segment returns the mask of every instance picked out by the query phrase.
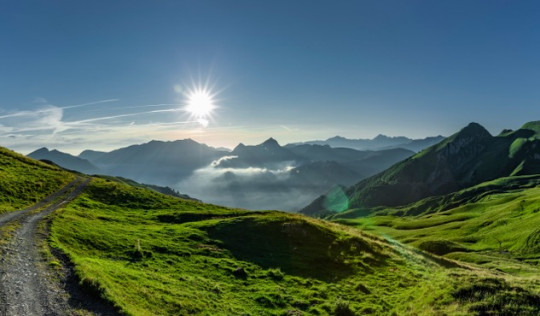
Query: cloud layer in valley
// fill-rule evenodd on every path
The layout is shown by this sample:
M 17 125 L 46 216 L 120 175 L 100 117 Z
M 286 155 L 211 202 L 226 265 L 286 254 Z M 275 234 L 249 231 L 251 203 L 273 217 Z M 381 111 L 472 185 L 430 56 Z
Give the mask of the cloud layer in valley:
M 272 168 L 258 168 L 254 167 L 242 168 L 223 168 L 218 166 L 222 161 L 234 158 L 234 156 L 226 156 L 215 161 L 206 167 L 197 170 L 188 178 L 178 183 L 175 188 L 182 192 L 202 200 L 206 202 L 233 207 L 238 207 L 256 210 L 260 210 L 269 208 L 283 210 L 296 211 L 324 192 L 317 187 L 298 185 L 291 176 L 295 166 L 294 162 L 288 162 Z

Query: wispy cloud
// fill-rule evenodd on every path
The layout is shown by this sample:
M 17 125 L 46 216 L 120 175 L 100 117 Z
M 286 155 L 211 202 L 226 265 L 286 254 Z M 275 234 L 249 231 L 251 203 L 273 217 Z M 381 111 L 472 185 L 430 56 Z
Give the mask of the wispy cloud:
M 120 100 L 118 99 L 106 99 L 102 100 L 91 102 L 80 104 L 61 107 L 63 109 L 69 109 L 83 107 L 87 106 L 100 104 L 104 103 L 117 102 Z
M 0 115 L 0 119 L 12 118 L 19 117 L 34 117 L 38 116 L 42 113 L 53 111 L 53 109 L 51 108 L 45 108 L 47 109 L 43 109 L 32 111 L 19 111 L 3 115 Z
M 301 130 L 297 128 L 292 128 L 285 125 L 280 125 L 281 128 L 287 131 L 292 132 L 297 132 Z
M 179 107 L 180 105 L 181 104 L 169 103 L 163 103 L 159 104 L 153 104 L 141 105 L 133 106 L 121 107 L 124 109 L 137 108 L 154 107 L 171 106 L 175 106 Z
M 36 101 L 36 109 L 30 110 L 16 111 L 0 115 L 0 138 L 4 140 L 1 145 L 20 150 L 27 151 L 46 145 L 51 146 L 69 145 L 74 147 L 81 144 L 87 146 L 93 142 L 98 143 L 102 149 L 105 142 L 110 144 L 127 138 L 140 139 L 156 138 L 163 139 L 163 135 L 176 135 L 178 131 L 199 130 L 200 122 L 190 119 L 178 104 L 168 103 L 160 103 L 120 107 L 116 106 L 106 110 L 113 115 L 89 116 L 93 112 L 78 110 L 83 107 L 115 102 L 119 99 L 108 99 L 66 106 L 59 106 L 51 105 L 44 97 Z M 77 111 L 70 114 L 68 120 L 64 114 L 73 109 Z M 133 109 L 145 109 L 149 111 L 137 111 Z

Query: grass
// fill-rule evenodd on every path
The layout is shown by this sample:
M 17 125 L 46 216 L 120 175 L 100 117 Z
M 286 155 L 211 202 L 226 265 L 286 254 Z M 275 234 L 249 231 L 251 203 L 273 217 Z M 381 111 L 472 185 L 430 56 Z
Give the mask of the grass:
M 50 244 L 68 255 L 84 288 L 109 300 L 126 315 L 177 315 L 190 314 L 213 315 L 269 315 L 332 314 L 336 315 L 371 314 L 410 314 L 425 315 L 443 313 L 468 314 L 467 304 L 462 304 L 451 294 L 460 287 L 449 274 L 459 274 L 461 279 L 470 276 L 468 269 L 448 268 L 411 248 L 346 226 L 281 212 L 250 212 L 179 199 L 105 179 L 94 178 L 86 192 L 54 217 L 51 226 Z
M 382 172 L 359 182 L 345 191 L 347 199 L 340 198 L 340 202 L 345 201 L 348 208 L 371 209 L 378 207 L 397 207 L 420 201 L 426 198 L 446 194 L 457 191 L 488 181 L 504 177 L 540 174 L 540 165 L 534 156 L 540 143 L 539 122 L 529 122 L 517 131 L 509 132 L 493 137 L 481 126 L 477 124 L 471 124 L 457 133 L 434 145 L 394 165 Z M 329 212 L 338 213 L 343 210 L 333 208 L 333 195 L 321 196 L 299 212 L 316 217 L 326 216 Z
M 378 210 L 378 215 L 353 218 L 353 214 L 345 213 L 341 216 L 333 216 L 336 221 L 378 234 L 385 235 L 437 255 L 467 263 L 508 279 L 538 295 L 540 291 L 540 209 L 540 187 L 537 176 L 524 176 L 499 179 L 448 195 L 439 197 L 426 199 L 402 208 Z M 519 297 L 520 290 L 505 286 L 503 291 L 508 294 L 495 295 L 502 301 L 515 294 Z M 482 314 L 482 309 L 472 309 Z M 489 295 L 485 300 L 495 299 Z M 540 301 L 536 301 L 535 306 L 540 306 Z M 476 298 L 483 298 L 482 294 L 478 294 Z M 516 300 L 525 299 L 526 295 Z M 509 311 L 508 315 L 515 314 Z
M 28 207 L 48 195 L 55 192 L 70 181 L 74 179 L 74 175 L 54 166 L 37 161 L 11 151 L 0 147 L 0 214 Z
M 355 214 L 367 214 L 361 209 L 345 212 L 335 219 L 353 227 L 275 211 L 257 212 L 226 208 L 172 197 L 115 178 L 93 178 L 86 191 L 71 203 L 51 217 L 48 244 L 67 256 L 73 265 L 81 286 L 88 294 L 99 296 L 113 304 L 124 315 L 356 315 L 360 314 L 387 315 L 536 315 L 540 313 L 538 254 L 540 203 L 540 189 L 534 176 L 493 181 L 444 197 L 427 199 L 401 209 L 383 209 L 375 216 L 355 218 Z M 0 201 L 1 213 L 27 206 L 57 190 L 72 179 L 75 175 L 0 148 Z M 44 247 L 52 270 L 62 271 L 60 262 Z M 4 237 L 9 235 L 17 225 L 11 225 L 0 232 Z

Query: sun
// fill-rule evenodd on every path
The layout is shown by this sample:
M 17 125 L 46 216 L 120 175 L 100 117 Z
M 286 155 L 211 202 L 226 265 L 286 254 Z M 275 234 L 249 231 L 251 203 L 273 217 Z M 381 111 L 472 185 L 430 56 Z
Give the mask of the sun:
M 212 112 L 216 107 L 214 103 L 213 96 L 208 90 L 199 89 L 190 92 L 187 96 L 187 104 L 185 110 L 193 117 L 198 120 L 205 120 L 211 116 Z

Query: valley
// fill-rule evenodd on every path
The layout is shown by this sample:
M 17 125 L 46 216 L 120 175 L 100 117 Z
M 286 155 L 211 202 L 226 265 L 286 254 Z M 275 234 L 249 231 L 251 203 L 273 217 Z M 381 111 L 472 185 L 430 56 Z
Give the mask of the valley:
M 370 141 L 377 150 L 363 150 L 325 145 L 311 144 L 287 145 L 281 146 L 275 139 L 271 138 L 258 145 L 248 145 L 240 144 L 231 151 L 213 148 L 189 139 L 170 142 L 153 141 L 143 144 L 130 146 L 107 152 L 85 150 L 78 156 L 44 148 L 32 152 L 27 156 L 40 160 L 47 160 L 65 168 L 89 174 L 103 174 L 128 178 L 142 183 L 167 187 L 209 203 L 255 210 L 273 209 L 296 211 L 334 186 L 341 185 L 348 186 L 385 169 L 393 164 L 414 154 L 411 150 L 400 148 L 384 149 L 389 143 L 378 140 Z M 413 142 L 425 140 L 414 140 L 401 137 L 401 142 Z
M 466 145 L 452 151 L 467 161 L 467 155 L 479 155 L 492 149 L 484 145 L 473 151 L 466 146 L 477 146 L 474 141 L 462 141 L 463 135 L 471 135 L 468 128 L 352 187 L 338 187 L 333 194 L 320 198 L 302 211 L 311 216 L 275 211 L 252 211 L 215 205 L 178 197 L 177 192 L 165 195 L 148 186 L 123 178 L 96 175 L 86 178 L 79 174 L 2 149 L 2 171 L 8 181 L 2 182 L 6 212 L 1 218 L 3 259 L 0 270 L 3 282 L 0 291 L 7 314 L 42 314 L 47 312 L 74 315 L 183 315 L 194 314 L 241 315 L 358 315 L 362 314 L 471 315 L 535 315 L 540 312 L 540 265 L 538 228 L 540 224 L 539 175 L 535 172 L 536 134 L 527 132 L 528 138 L 511 147 L 510 165 L 508 175 L 473 184 L 462 184 L 465 188 L 425 197 L 421 194 L 412 202 L 367 207 L 356 202 L 358 185 L 377 183 L 379 190 L 385 190 L 379 179 L 392 179 L 384 174 L 406 174 L 432 153 L 447 153 L 456 141 Z M 215 168 L 230 168 L 258 163 L 257 167 L 266 168 L 276 160 L 265 160 L 257 156 L 258 146 L 244 148 Z M 350 152 L 327 147 L 302 147 L 281 154 L 325 155 Z M 436 165 L 424 164 L 426 174 L 441 167 L 441 158 Z M 524 135 L 523 130 L 536 124 L 526 124 L 522 130 L 505 135 Z M 309 213 L 315 204 L 329 207 Z M 47 185 L 35 186 L 36 175 Z M 12 190 L 16 187 L 34 186 L 32 190 Z M 262 146 L 281 148 L 277 143 L 271 142 Z M 474 164 L 474 169 L 483 170 L 484 165 Z M 509 139 L 503 144 L 514 144 L 517 140 Z M 353 155 L 366 155 L 352 150 Z M 465 170 L 469 165 L 459 164 Z
M 48 1 L 1 1 L 0 7 L 0 316 L 540 316 L 540 2 L 495 0 L 455 1 L 376 1 L 282 0 Z

